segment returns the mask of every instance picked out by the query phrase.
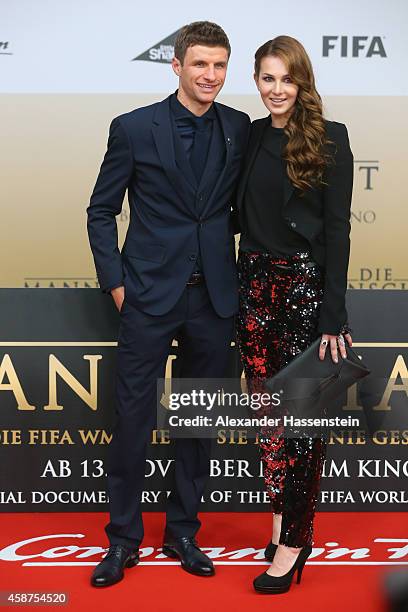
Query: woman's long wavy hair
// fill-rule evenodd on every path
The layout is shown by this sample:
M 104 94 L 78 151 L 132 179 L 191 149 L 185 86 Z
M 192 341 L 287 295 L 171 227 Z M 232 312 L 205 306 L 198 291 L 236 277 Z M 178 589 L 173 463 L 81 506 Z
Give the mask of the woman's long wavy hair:
M 323 176 L 325 169 L 332 161 L 332 157 L 327 152 L 326 145 L 331 142 L 326 138 L 321 98 L 316 89 L 312 64 L 302 44 L 297 40 L 289 36 L 281 35 L 265 43 L 255 52 L 255 77 L 259 78 L 262 58 L 269 56 L 279 57 L 283 61 L 292 80 L 299 88 L 293 111 L 284 129 L 288 139 L 283 155 L 287 163 L 287 174 L 293 185 L 303 194 L 305 190 L 324 184 Z

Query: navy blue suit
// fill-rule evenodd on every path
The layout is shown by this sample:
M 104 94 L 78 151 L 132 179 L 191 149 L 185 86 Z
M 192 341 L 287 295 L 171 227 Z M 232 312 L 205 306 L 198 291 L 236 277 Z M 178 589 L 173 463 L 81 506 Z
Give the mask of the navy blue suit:
M 101 289 L 106 292 L 121 285 L 125 285 L 125 300 L 122 308 L 117 357 L 116 404 L 117 420 L 109 450 L 107 465 L 110 521 L 105 530 L 111 543 L 137 547 L 144 535 L 139 502 L 143 488 L 146 446 L 155 423 L 158 378 L 164 378 L 166 362 L 173 338 L 178 340 L 181 365 L 179 376 L 191 378 L 221 378 L 225 376 L 235 314 L 238 309 L 238 289 L 234 245 L 233 203 L 237 181 L 248 138 L 250 122 L 246 114 L 214 102 L 218 124 L 210 142 L 206 166 L 198 184 L 181 141 L 174 132 L 169 97 L 162 101 L 117 117 L 111 123 L 107 150 L 88 208 L 88 233 Z M 175 480 L 167 509 L 167 527 L 175 537 L 194 536 L 200 525 L 197 512 L 208 474 L 209 440 L 176 440 Z M 126 189 L 130 206 L 130 221 L 122 253 L 118 248 L 115 216 L 120 213 Z M 191 287 L 185 285 L 198 264 L 205 278 L 205 284 Z
M 248 137 L 249 117 L 245 114 L 217 103 L 215 107 L 224 134 L 225 163 L 217 165 L 211 142 L 207 165 L 198 188 L 188 160 L 182 156 L 177 160 L 171 125 L 169 97 L 162 102 L 138 109 L 114 119 L 111 124 L 108 147 L 88 208 L 88 230 L 100 286 L 104 291 L 125 284 L 127 301 L 149 314 L 160 315 L 169 311 L 179 298 L 192 271 L 201 245 L 202 264 L 210 297 L 216 312 L 224 318 L 237 312 L 238 298 L 233 233 L 230 214 L 231 200 Z M 120 214 L 126 189 L 128 193 L 130 208 L 130 223 L 122 253 L 118 250 L 115 215 Z

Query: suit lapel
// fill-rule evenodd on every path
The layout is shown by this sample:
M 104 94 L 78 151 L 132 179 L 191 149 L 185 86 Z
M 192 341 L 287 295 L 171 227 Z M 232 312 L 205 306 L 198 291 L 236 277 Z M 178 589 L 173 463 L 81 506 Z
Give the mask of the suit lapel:
M 185 177 L 184 172 L 176 165 L 176 155 L 170 111 L 170 96 L 157 105 L 152 124 L 152 134 L 163 169 L 175 190 L 183 201 L 188 204 L 192 199 L 191 194 L 194 202 L 194 188 Z M 193 173 L 190 167 L 191 174 Z
M 218 103 L 214 103 L 216 113 L 221 126 L 223 137 L 223 141 L 225 149 L 225 162 L 222 170 L 219 175 L 213 188 L 211 196 L 208 200 L 206 205 L 202 213 L 206 212 L 210 207 L 215 197 L 219 187 L 223 182 L 225 175 L 229 168 L 231 161 L 234 144 L 233 139 L 233 131 L 231 126 L 222 107 Z M 204 186 L 205 182 L 214 166 L 215 160 L 215 156 L 211 154 L 212 145 L 215 143 L 214 135 L 211 140 L 208 159 L 200 184 L 200 189 Z
M 292 196 L 294 192 L 294 187 L 290 181 L 288 177 L 286 172 L 285 171 L 284 178 L 284 183 L 283 188 L 284 186 L 284 200 L 282 205 L 282 209 L 286 206 Z

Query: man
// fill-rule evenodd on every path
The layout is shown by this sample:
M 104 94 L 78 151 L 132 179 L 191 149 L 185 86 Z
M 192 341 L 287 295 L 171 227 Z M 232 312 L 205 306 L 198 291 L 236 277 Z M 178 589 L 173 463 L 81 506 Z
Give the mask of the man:
M 111 293 L 121 317 L 117 354 L 116 409 L 117 420 L 109 450 L 107 467 L 110 521 L 105 530 L 111 543 L 108 553 L 94 571 L 91 580 L 93 586 L 109 586 L 123 578 L 124 568 L 138 564 L 138 546 L 143 538 L 141 507 L 146 450 L 155 419 L 157 378 L 164 378 L 166 362 L 173 338 L 178 338 L 181 366 L 180 378 L 219 378 L 225 375 L 238 298 L 231 205 L 249 130 L 249 119 L 246 114 L 213 102 L 224 84 L 230 52 L 229 40 L 220 26 L 209 22 L 196 22 L 182 28 L 177 37 L 172 67 L 179 79 L 178 90 L 161 102 L 121 115 L 112 121 L 106 154 L 87 210 L 89 237 L 101 290 Z M 194 574 L 206 576 L 214 574 L 213 562 L 198 548 L 195 537 L 200 525 L 197 515 L 209 468 L 209 440 L 177 439 L 175 443 L 175 485 L 168 500 L 163 550 L 167 556 L 179 558 L 184 569 Z M 121 254 L 118 249 L 115 216 L 120 213 L 126 188 L 128 192 L 131 215 L 126 239 Z

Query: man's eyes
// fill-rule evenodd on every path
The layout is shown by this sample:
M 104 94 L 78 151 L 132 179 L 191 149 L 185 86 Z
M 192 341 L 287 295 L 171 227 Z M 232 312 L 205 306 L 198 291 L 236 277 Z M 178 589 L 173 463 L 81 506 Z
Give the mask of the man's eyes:
M 218 63 L 214 65 L 216 66 L 214 67 L 219 68 L 225 68 L 226 64 L 224 63 Z M 195 65 L 195 66 L 199 67 L 203 67 L 207 65 L 203 62 L 197 62 Z

